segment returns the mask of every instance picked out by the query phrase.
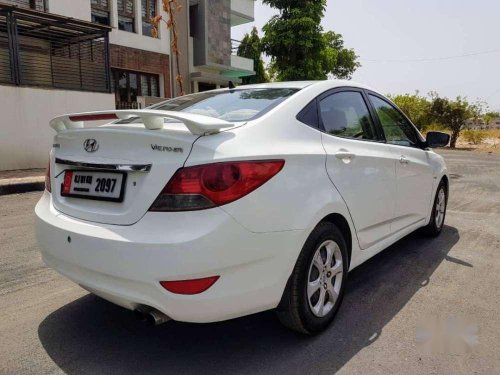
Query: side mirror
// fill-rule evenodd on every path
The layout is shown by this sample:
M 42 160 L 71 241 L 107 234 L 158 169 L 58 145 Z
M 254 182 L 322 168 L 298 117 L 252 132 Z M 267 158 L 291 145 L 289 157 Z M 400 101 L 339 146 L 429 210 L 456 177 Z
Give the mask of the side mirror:
M 435 148 L 436 147 L 443 147 L 447 146 L 450 140 L 450 135 L 447 134 L 442 132 L 431 131 L 427 133 L 426 138 L 426 143 L 427 147 Z

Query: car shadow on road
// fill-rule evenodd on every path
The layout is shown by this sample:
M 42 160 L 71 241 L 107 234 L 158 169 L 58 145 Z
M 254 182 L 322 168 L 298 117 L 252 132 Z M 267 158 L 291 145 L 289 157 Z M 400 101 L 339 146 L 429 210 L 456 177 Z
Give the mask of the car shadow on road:
M 136 320 L 133 313 L 88 294 L 62 307 L 45 318 L 39 326 L 38 334 L 43 347 L 55 363 L 65 372 L 70 374 L 83 373 L 206 373 L 285 373 L 336 372 L 363 348 L 371 344 L 379 338 L 385 325 L 397 314 L 420 289 L 429 285 L 431 276 L 438 266 L 448 257 L 448 253 L 460 238 L 457 228 L 446 226 L 440 237 L 434 239 L 422 238 L 417 234 L 412 234 L 401 240 L 350 273 L 345 299 L 333 325 L 324 333 L 315 337 L 305 337 L 289 331 L 281 327 L 273 312 L 266 312 L 225 322 L 206 324 L 192 324 L 172 322 L 156 327 L 150 327 Z

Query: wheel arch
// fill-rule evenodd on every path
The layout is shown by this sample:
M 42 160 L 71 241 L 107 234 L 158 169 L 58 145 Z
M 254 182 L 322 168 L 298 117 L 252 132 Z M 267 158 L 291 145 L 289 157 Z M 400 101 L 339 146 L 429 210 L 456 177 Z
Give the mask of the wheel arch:
M 325 216 L 320 220 L 317 223 L 307 236 L 308 237 L 316 227 L 322 223 L 327 222 L 336 225 L 344 236 L 346 241 L 348 254 L 348 270 L 352 258 L 353 238 L 353 234 L 349 223 L 345 216 L 339 213 L 330 213 Z M 290 297 L 289 292 L 290 286 L 290 282 L 292 275 L 293 267 L 286 284 L 281 297 L 280 301 L 277 306 L 278 311 L 283 308 L 287 301 Z M 295 267 L 296 262 L 295 260 L 294 265 Z
M 447 175 L 446 174 L 442 176 L 441 181 L 444 183 L 446 191 L 446 196 L 448 199 L 449 191 L 449 180 Z
M 346 241 L 349 260 L 348 258 L 349 266 L 352 258 L 353 237 L 351 229 L 349 223 L 345 217 L 341 214 L 337 213 L 331 213 L 326 216 L 317 223 L 319 224 L 324 222 L 328 222 L 336 225 L 344 236 Z

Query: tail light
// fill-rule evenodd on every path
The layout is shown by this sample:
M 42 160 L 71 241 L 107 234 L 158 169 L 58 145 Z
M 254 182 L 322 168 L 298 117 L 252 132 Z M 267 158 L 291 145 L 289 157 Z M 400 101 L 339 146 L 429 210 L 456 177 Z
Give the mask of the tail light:
M 245 161 L 216 163 L 190 167 L 180 168 L 174 175 L 151 206 L 150 211 L 182 211 L 206 209 L 230 203 L 243 197 L 262 185 L 274 176 L 283 168 L 284 160 L 266 160 L 262 161 Z
M 50 163 L 50 159 L 46 170 L 45 179 L 45 190 L 48 190 L 46 191 L 51 192 L 51 176 Z

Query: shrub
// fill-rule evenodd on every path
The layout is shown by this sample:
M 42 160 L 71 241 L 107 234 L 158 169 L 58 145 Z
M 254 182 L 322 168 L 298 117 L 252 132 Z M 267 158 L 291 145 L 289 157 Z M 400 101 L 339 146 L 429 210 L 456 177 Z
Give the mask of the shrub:
M 496 138 L 500 139 L 500 129 L 490 129 L 486 131 L 485 130 L 486 137 L 489 138 Z
M 486 137 L 486 135 L 484 131 L 478 130 L 464 130 L 462 133 L 462 137 L 470 144 L 477 145 L 483 142 Z

